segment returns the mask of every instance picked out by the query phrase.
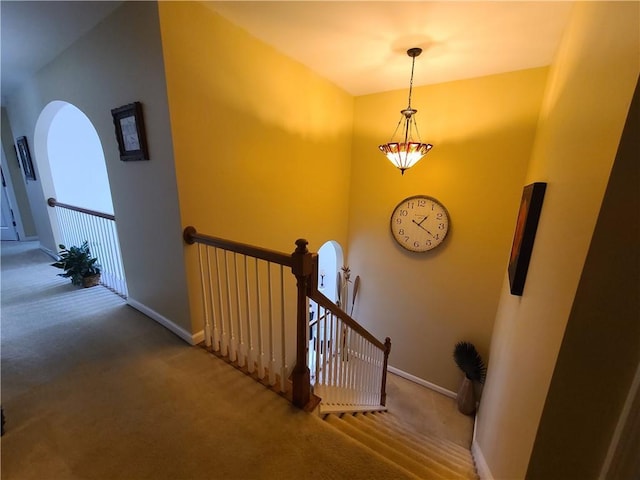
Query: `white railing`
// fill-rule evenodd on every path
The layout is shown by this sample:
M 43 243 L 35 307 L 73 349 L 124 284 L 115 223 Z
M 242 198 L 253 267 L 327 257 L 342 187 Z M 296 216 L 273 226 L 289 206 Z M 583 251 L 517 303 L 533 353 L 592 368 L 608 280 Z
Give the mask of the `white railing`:
M 277 391 L 283 393 L 291 390 L 287 383 L 295 364 L 296 350 L 296 303 L 297 289 L 294 276 L 290 274 L 291 256 L 275 258 L 255 252 L 250 255 L 198 242 L 198 261 L 200 272 L 200 287 L 204 322 L 205 344 L 210 350 L 234 363 Z
M 47 202 L 49 206 L 55 207 L 56 216 L 61 237 L 60 242 L 66 246 L 80 246 L 84 241 L 88 242 L 92 256 L 96 256 L 101 267 L 101 284 L 125 298 L 127 297 L 128 293 L 116 227 L 115 216 L 108 214 L 58 202 L 53 198 L 49 198 Z
M 383 409 L 386 402 L 386 378 L 387 360 L 390 349 L 390 338 L 383 344 L 373 337 L 345 313 L 326 298 L 313 294 L 309 301 L 316 304 L 314 308 L 318 315 L 317 319 L 310 323 L 309 362 L 314 395 L 321 397 L 320 413 L 355 411 L 366 411 Z

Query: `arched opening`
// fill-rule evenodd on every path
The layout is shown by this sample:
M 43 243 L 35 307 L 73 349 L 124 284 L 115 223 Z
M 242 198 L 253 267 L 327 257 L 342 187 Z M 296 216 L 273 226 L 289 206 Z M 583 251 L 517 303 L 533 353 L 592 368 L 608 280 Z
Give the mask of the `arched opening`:
M 318 278 L 317 280 L 318 290 L 332 302 L 337 303 L 339 295 L 338 290 L 338 277 L 344 260 L 342 247 L 337 241 L 331 240 L 324 243 L 318 251 Z M 316 362 L 321 360 L 316 358 L 316 342 L 323 341 L 320 339 L 324 336 L 323 324 L 318 317 L 318 306 L 315 302 L 309 301 L 309 320 L 310 324 L 309 335 L 309 366 L 311 373 L 311 381 L 315 383 Z
M 338 297 L 337 286 L 337 278 L 343 263 L 343 252 L 342 248 L 338 242 L 331 240 L 324 243 L 318 251 L 319 262 L 318 273 L 318 285 L 319 289 L 324 295 L 335 303 Z
M 106 213 L 113 214 L 113 208 L 110 189 L 102 146 L 95 127 L 84 113 L 72 104 L 66 103 L 56 114 L 52 119 L 47 136 L 47 150 L 53 183 L 58 201 Z
M 34 150 L 44 198 L 55 198 L 57 202 L 85 209 L 80 211 L 56 207 L 47 209 L 51 231 L 50 238 L 41 239 L 42 246 L 57 253 L 57 245 L 80 246 L 86 239 L 89 243 L 92 256 L 97 256 L 102 272 L 102 284 L 126 297 L 127 291 L 115 222 L 112 216 L 114 212 L 104 154 L 99 136 L 90 119 L 77 107 L 65 101 L 53 101 L 44 108 L 37 121 L 34 136 Z

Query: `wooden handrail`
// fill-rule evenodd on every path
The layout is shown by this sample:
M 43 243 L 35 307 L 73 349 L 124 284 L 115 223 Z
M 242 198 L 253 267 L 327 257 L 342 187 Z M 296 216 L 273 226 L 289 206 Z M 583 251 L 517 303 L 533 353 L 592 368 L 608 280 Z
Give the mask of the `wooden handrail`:
M 287 254 L 273 250 L 263 248 L 224 239 L 199 233 L 196 230 L 194 226 L 187 226 L 183 232 L 183 239 L 188 244 L 199 243 L 223 249 L 264 260 L 270 262 L 291 267 L 293 266 L 293 258 L 291 254 Z
M 308 287 L 308 297 L 324 308 L 330 311 L 338 317 L 349 327 L 354 330 L 381 350 L 385 350 L 385 344 L 376 338 L 349 315 L 341 308 L 319 291 L 317 282 L 318 272 L 318 257 L 314 254 L 313 261 L 313 272 L 311 276 L 311 281 Z
M 347 326 L 356 332 L 381 350 L 385 351 L 385 344 L 376 338 L 339 307 L 318 290 L 312 290 L 307 296 L 319 305 L 328 310 L 337 317 Z
M 113 214 L 109 214 L 85 208 L 63 203 L 58 202 L 55 198 L 51 197 L 47 199 L 47 204 L 51 207 L 58 207 L 67 209 L 90 215 L 115 221 L 115 217 Z

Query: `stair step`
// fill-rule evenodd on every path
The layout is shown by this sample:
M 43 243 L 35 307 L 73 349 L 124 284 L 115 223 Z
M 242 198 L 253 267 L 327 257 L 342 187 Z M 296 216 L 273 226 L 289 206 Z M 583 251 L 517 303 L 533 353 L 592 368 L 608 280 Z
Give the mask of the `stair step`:
M 368 414 L 364 415 L 359 414 L 352 417 L 356 423 L 357 422 L 365 428 L 373 430 L 384 441 L 391 439 L 404 445 L 418 454 L 430 459 L 436 459 L 438 463 L 451 470 L 464 478 L 474 478 L 475 474 L 475 469 L 471 455 L 468 450 L 460 452 L 457 444 L 451 444 L 446 440 L 442 442 L 440 440 L 430 436 L 419 434 L 398 429 L 392 429 L 376 419 L 385 415 L 372 415 Z
M 434 448 L 447 453 L 457 459 L 465 461 L 471 458 L 469 450 L 447 439 L 426 435 L 419 434 L 410 426 L 394 418 L 392 414 L 388 413 L 379 413 L 375 415 L 368 414 L 362 418 L 376 423 L 381 428 L 394 432 L 401 432 L 402 435 L 416 443 L 428 445 L 430 448 Z
M 451 480 L 453 477 L 442 469 L 438 470 L 421 463 L 422 458 L 418 460 L 410 456 L 405 452 L 397 450 L 386 443 L 368 434 L 363 430 L 355 426 L 340 418 L 336 415 L 331 414 L 326 417 L 326 421 L 347 435 L 355 439 L 375 452 L 387 458 L 420 478 L 439 480 Z
M 370 449 L 420 478 L 439 480 L 443 479 L 450 480 L 457 479 L 474 480 L 478 478 L 471 452 L 463 447 L 451 441 L 416 432 L 409 426 L 399 421 L 389 413 L 373 412 L 340 415 L 329 414 L 324 417 L 327 422 L 345 434 L 351 437 Z

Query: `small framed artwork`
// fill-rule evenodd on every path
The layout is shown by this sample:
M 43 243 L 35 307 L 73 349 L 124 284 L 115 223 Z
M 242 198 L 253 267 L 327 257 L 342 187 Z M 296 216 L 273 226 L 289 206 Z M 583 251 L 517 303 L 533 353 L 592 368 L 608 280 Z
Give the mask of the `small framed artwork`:
M 31 180 L 35 181 L 36 179 L 35 172 L 26 137 L 22 135 L 22 137 L 17 138 L 16 142 L 17 146 L 17 150 L 19 158 L 25 177 L 27 181 Z
M 523 292 L 537 228 L 547 184 L 542 182 L 538 182 L 525 186 L 524 188 L 517 220 L 508 268 L 511 294 L 521 296 Z
M 120 160 L 126 161 L 149 160 L 148 150 L 141 102 L 135 102 L 111 110 L 120 154 Z

